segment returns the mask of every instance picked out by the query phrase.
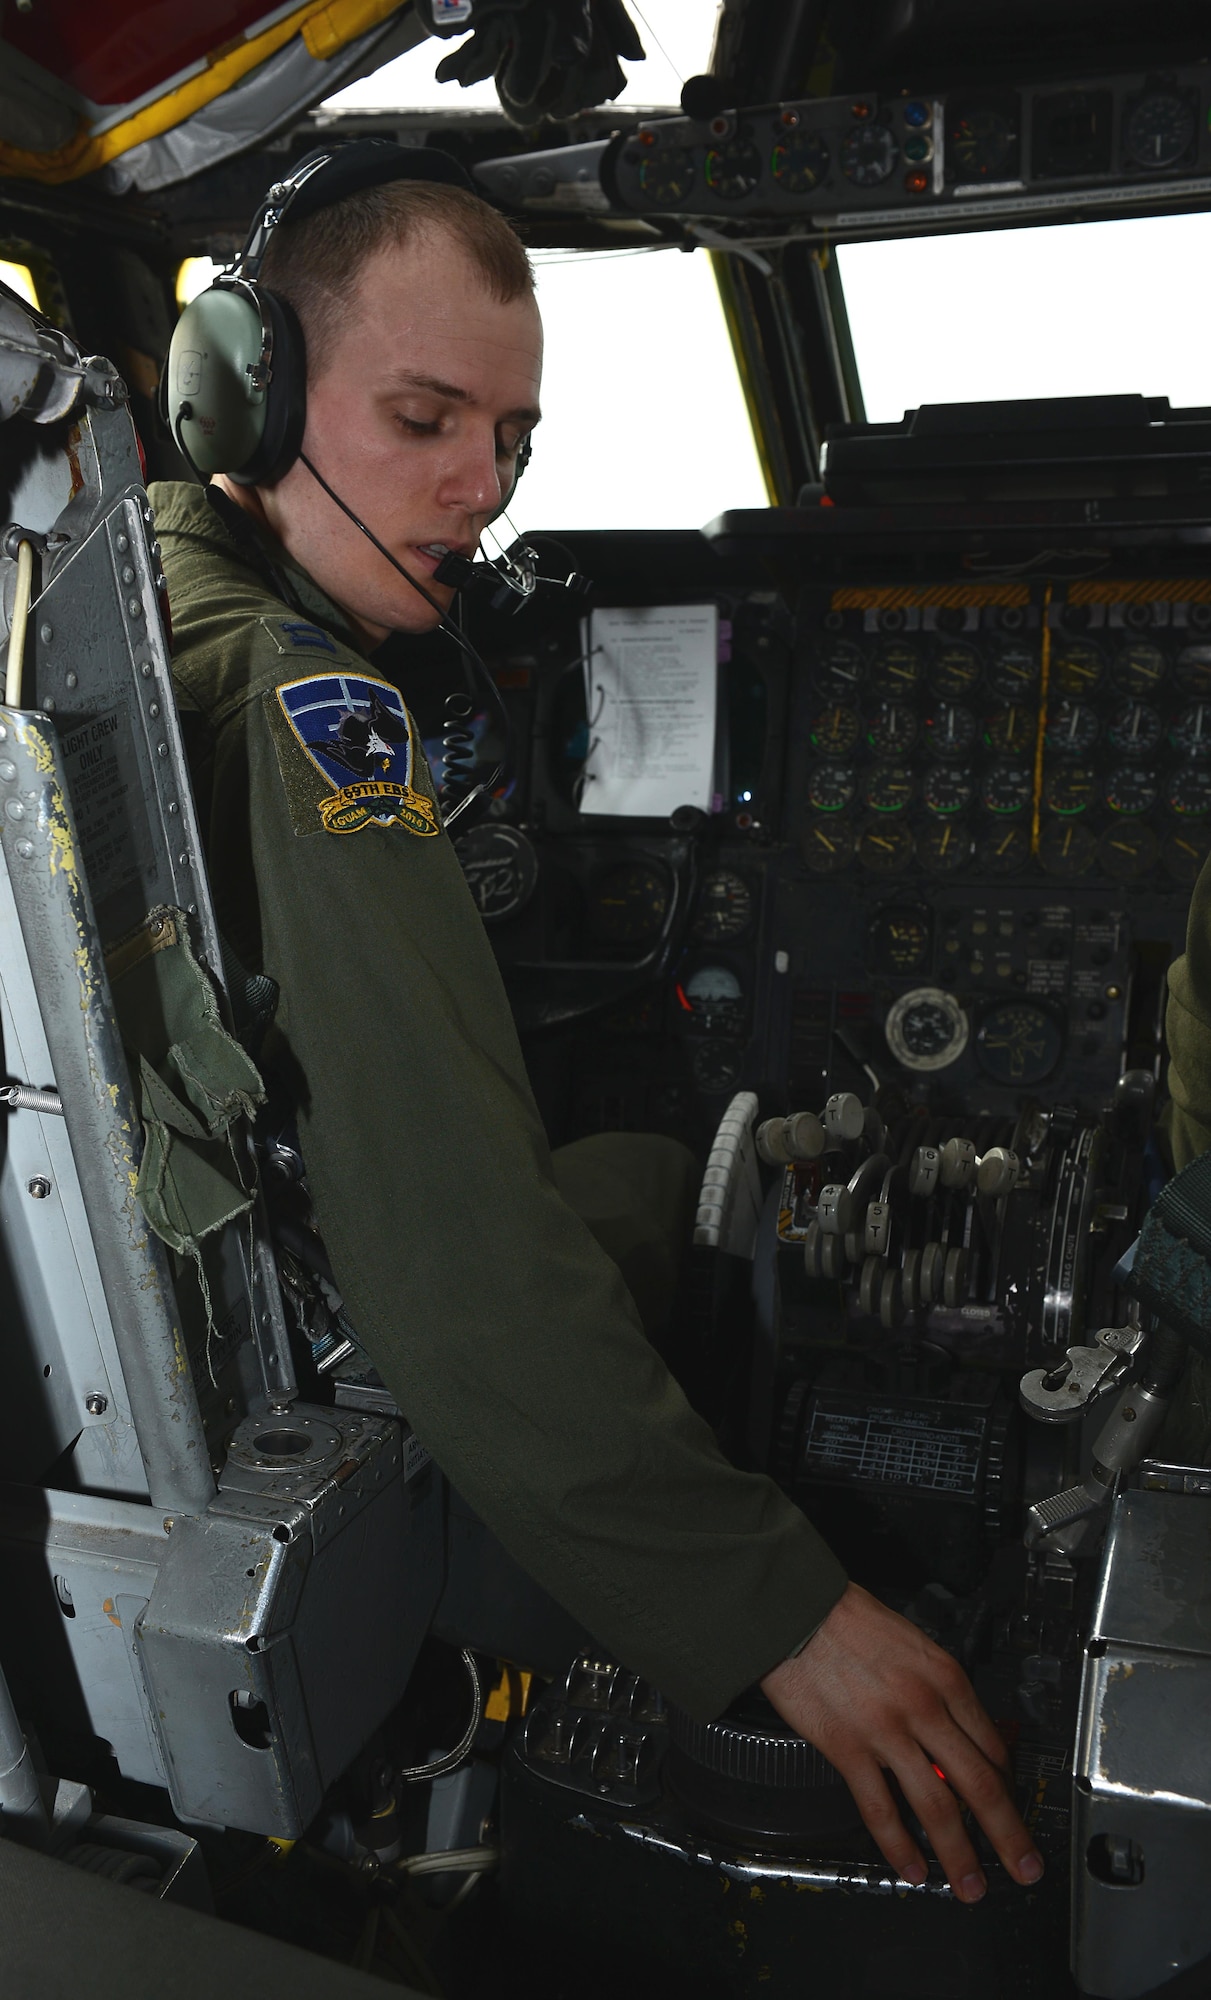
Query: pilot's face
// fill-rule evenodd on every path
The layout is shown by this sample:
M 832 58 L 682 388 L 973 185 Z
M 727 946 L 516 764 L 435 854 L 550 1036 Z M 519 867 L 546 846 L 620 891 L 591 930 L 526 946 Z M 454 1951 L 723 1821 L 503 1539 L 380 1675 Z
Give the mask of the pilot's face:
M 444 548 L 469 556 L 512 482 L 519 448 L 538 417 L 543 333 L 536 305 L 528 295 L 504 304 L 492 296 L 461 245 L 419 236 L 403 247 L 386 247 L 366 261 L 341 324 L 309 385 L 303 451 L 332 488 L 444 609 L 454 592 L 432 581 Z M 298 562 L 376 645 L 392 630 L 423 632 L 437 623 L 435 611 L 401 578 L 298 461 L 276 486 L 258 489 L 266 520 Z

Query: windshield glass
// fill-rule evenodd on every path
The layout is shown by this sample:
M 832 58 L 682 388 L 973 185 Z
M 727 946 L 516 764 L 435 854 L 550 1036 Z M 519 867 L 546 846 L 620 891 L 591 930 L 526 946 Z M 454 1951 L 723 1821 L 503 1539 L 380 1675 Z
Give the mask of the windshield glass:
M 644 62 L 621 64 L 628 81 L 622 102 L 654 106 L 679 106 L 681 85 L 687 77 L 705 72 L 710 62 L 718 0 L 624 0 L 647 54 Z M 438 84 L 433 74 L 439 62 L 461 44 L 455 39 L 432 39 L 325 101 L 324 109 L 420 109 L 501 108 L 491 79 L 463 90 L 458 84 Z
M 892 421 L 925 403 L 1124 393 L 1167 396 L 1175 407 L 1211 404 L 1211 347 L 1202 313 L 1211 249 L 1211 214 L 1189 214 L 843 245 L 837 254 L 868 421 Z
M 671 250 L 633 252 L 539 252 L 534 256 L 545 332 L 543 420 L 535 439 L 534 456 L 510 513 L 518 528 L 667 528 L 703 525 L 724 509 L 765 506 L 766 492 L 709 257 L 701 250 L 688 255 Z

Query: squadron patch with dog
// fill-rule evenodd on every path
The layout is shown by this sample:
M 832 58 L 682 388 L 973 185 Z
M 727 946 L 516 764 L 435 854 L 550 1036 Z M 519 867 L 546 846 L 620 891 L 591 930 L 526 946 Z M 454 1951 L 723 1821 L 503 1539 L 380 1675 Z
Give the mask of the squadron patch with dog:
M 326 832 L 342 834 L 359 832 L 368 826 L 398 824 L 417 836 L 434 836 L 442 831 L 434 800 L 414 785 L 415 752 L 411 719 L 398 690 L 389 683 L 357 674 L 336 671 L 280 685 L 275 694 L 294 738 L 334 791 L 318 802 L 319 817 Z

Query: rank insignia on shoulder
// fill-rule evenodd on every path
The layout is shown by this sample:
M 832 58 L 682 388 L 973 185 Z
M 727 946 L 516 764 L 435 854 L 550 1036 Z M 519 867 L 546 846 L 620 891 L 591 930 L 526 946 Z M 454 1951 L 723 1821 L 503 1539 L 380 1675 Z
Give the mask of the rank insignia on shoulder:
M 417 836 L 433 836 L 442 831 L 433 799 L 413 786 L 414 754 L 411 720 L 399 691 L 388 682 L 342 672 L 313 676 L 279 686 L 275 694 L 292 733 L 313 764 L 333 788 L 332 796 L 321 799 L 317 807 L 324 830 L 333 833 L 353 833 L 371 825 L 400 825 Z
M 273 640 L 280 652 L 292 652 L 296 651 L 336 653 L 338 649 L 333 637 L 320 625 L 303 619 L 263 618 L 260 622 Z

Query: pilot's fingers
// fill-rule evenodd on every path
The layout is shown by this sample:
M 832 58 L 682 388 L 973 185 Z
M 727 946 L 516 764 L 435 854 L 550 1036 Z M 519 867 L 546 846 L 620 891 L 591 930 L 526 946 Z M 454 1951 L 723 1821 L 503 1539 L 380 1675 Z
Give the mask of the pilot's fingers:
M 986 1757 L 969 1734 L 947 1714 L 921 1734 L 924 1757 L 893 1768 L 957 1893 L 969 1900 L 954 1872 L 956 1867 L 970 1872 L 975 1859 L 964 1833 L 960 1849 L 953 1830 L 959 1821 L 959 1799 L 966 1803 L 1009 1873 L 1023 1887 L 1038 1881 L 1043 1871 L 1041 1859 L 1016 1808 L 1001 1770 Z
M 883 1771 L 873 1757 L 861 1756 L 838 1763 L 837 1767 L 849 1788 L 865 1825 L 894 1873 L 903 1880 L 919 1885 L 927 1879 L 927 1865 L 916 1842 L 908 1831 L 892 1796 Z
M 915 1745 L 905 1745 L 905 1752 L 896 1758 L 895 1773 L 906 1799 L 919 1820 L 957 1898 L 966 1903 L 978 1902 L 986 1892 L 987 1882 L 963 1822 L 958 1799 L 930 1759 Z M 988 1764 L 984 1767 L 1004 1795 L 1004 1786 Z

